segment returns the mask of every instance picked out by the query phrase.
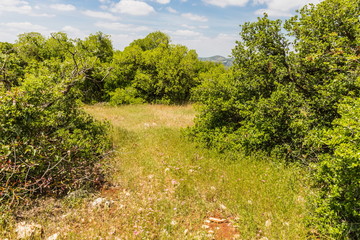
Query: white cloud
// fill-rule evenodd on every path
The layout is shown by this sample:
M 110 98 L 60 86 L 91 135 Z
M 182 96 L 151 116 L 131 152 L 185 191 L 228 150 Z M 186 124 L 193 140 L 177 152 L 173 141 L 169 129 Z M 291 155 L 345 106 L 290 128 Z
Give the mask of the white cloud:
M 108 29 L 113 30 L 117 30 L 135 32 L 150 31 L 152 30 L 148 27 L 144 26 L 137 26 L 130 24 L 126 24 L 115 22 L 99 22 L 95 24 L 96 27 Z
M 138 16 L 142 16 L 147 15 L 155 11 L 153 7 L 144 2 L 139 1 L 135 0 L 121 0 L 112 7 L 114 8 L 111 8 L 111 11 L 116 13 L 120 13 Z
M 185 13 L 181 15 L 182 17 L 195 21 L 206 22 L 209 20 L 204 16 L 197 15 L 190 13 Z
M 81 30 L 75 27 L 71 26 L 64 26 L 61 30 L 61 31 L 66 33 L 70 36 L 68 37 L 75 38 L 83 38 L 88 35 L 87 34 Z
M 72 11 L 76 10 L 76 7 L 74 5 L 68 4 L 53 4 L 49 6 L 51 7 L 50 8 L 60 11 Z
M 161 4 L 168 4 L 172 1 L 170 0 L 154 0 L 157 2 Z
M 262 4 L 267 6 L 267 8 L 265 9 L 260 9 L 255 12 L 256 14 L 261 15 L 265 12 L 270 16 L 279 17 L 283 16 L 285 17 L 292 16 L 291 11 L 298 9 L 307 4 L 312 3 L 316 4 L 317 3 L 321 2 L 321 0 L 294 0 L 290 1 L 286 0 L 253 0 L 255 5 L 256 4 Z
M 0 0 L 0 13 L 5 12 L 17 13 L 17 14 L 33 16 L 42 17 L 52 17 L 55 15 L 51 15 L 46 13 L 35 13 L 33 9 L 38 10 L 41 8 L 38 6 L 32 7 L 29 3 L 28 1 L 16 0 Z
M 195 49 L 200 57 L 208 57 L 216 55 L 221 55 L 225 57 L 231 54 L 231 49 L 235 48 L 235 42 L 239 36 L 236 34 L 233 35 L 229 34 L 220 34 L 213 37 L 205 36 L 201 35 L 194 38 L 184 38 L 181 36 L 174 35 L 173 40 L 174 43 L 178 43 L 186 46 L 190 49 Z
M 85 10 L 87 11 L 82 11 L 83 14 L 87 16 L 97 18 L 111 20 L 118 20 L 119 18 L 110 13 L 106 12 L 95 11 L 89 10 Z
M 36 13 L 32 10 L 37 9 L 39 9 L 38 5 L 37 7 L 36 5 L 34 9 L 27 1 L 15 0 L 1 0 L 0 3 L 0 13 L 8 12 L 22 14 L 22 15 L 26 15 L 38 17 L 52 17 L 55 15 L 51 15 L 46 13 Z
M 16 38 L 17 39 L 16 35 L 15 35 L 12 33 L 1 31 L 0 32 L 0 38 L 2 42 L 15 42 Z
M 203 26 L 198 26 L 199 28 L 204 29 L 209 29 L 209 26 L 205 25 L 201 25 Z
M 174 9 L 170 7 L 168 7 L 166 8 L 168 12 L 172 13 L 176 13 L 178 12 Z
M 237 6 L 242 7 L 240 6 L 245 6 L 246 4 L 249 0 L 203 0 L 205 3 L 221 7 L 233 6 Z
M 191 30 L 198 29 L 207 29 L 210 27 L 205 25 L 199 26 L 194 26 L 185 24 L 181 24 L 181 27 L 186 28 Z
M 192 30 L 197 28 L 194 26 L 192 26 L 185 24 L 180 25 L 185 28 L 192 29 Z
M 201 33 L 189 30 L 177 30 L 174 32 L 172 32 L 173 35 L 187 37 L 193 37 L 200 36 L 201 34 Z
M 0 12 L 13 12 L 21 14 L 26 14 L 28 15 L 32 13 L 32 8 L 27 1 L 15 0 L 1 0 L 0 3 Z
M 0 26 L 10 29 L 12 31 L 16 32 L 20 30 L 21 31 L 31 32 L 32 31 L 38 32 L 47 30 L 47 28 L 43 26 L 30 23 L 31 22 L 10 22 L 6 23 L 0 23 Z
M 293 15 L 289 12 L 273 9 L 259 9 L 255 11 L 255 14 L 258 15 L 264 15 L 262 14 L 266 13 L 270 16 L 275 17 L 289 17 Z
M 115 48 L 121 50 L 122 50 L 126 47 L 132 42 L 136 39 L 144 38 L 145 36 L 140 35 L 126 34 L 112 34 L 111 37 L 114 47 Z

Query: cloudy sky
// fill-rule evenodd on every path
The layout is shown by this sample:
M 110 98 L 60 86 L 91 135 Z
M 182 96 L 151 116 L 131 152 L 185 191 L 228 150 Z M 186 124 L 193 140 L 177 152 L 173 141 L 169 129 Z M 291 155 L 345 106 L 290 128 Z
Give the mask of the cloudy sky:
M 135 39 L 142 38 L 151 32 L 159 30 L 168 34 L 172 38 L 172 43 L 185 45 L 191 49 L 195 49 L 201 57 L 217 55 L 229 56 L 240 31 L 239 25 L 247 21 L 253 21 L 265 11 L 273 18 L 285 18 L 294 14 L 296 9 L 308 3 L 316 3 L 321 0 L 0 0 L 0 41 L 14 42 L 19 34 L 32 31 L 39 32 L 47 36 L 52 32 L 65 31 L 71 38 L 83 38 L 91 33 L 99 31 L 111 35 L 114 47 L 121 50 Z

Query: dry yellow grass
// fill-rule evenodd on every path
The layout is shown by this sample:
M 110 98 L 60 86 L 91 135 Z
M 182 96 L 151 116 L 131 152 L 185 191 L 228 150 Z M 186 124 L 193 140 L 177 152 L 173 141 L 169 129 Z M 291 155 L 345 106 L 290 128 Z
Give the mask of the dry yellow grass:
M 85 109 L 91 113 L 96 118 L 100 120 L 109 120 L 113 126 L 133 130 L 156 126 L 176 128 L 175 129 L 187 127 L 192 125 L 195 115 L 195 111 L 191 105 L 178 106 L 160 105 L 128 105 L 120 107 L 115 107 L 99 105 L 92 106 L 86 106 Z

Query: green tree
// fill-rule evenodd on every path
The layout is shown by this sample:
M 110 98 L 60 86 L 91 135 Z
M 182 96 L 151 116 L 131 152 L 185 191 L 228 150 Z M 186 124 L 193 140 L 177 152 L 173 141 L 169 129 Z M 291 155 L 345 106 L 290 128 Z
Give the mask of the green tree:
M 248 152 L 259 150 L 275 153 L 290 154 L 297 157 L 301 144 L 301 140 L 309 130 L 309 119 L 311 112 L 302 94 L 298 91 L 293 72 L 289 62 L 289 44 L 282 32 L 282 24 L 280 20 L 270 20 L 266 15 L 253 23 L 245 23 L 242 27 L 240 35 L 241 39 L 233 50 L 234 64 L 229 73 L 222 74 L 216 79 L 205 80 L 199 88 L 203 90 L 198 92 L 199 98 L 202 104 L 200 116 L 196 119 L 196 123 L 192 134 L 200 137 L 205 144 L 222 149 L 235 148 L 244 150 Z
M 107 126 L 98 122 L 78 108 L 78 99 L 80 95 L 79 87 L 87 77 L 90 69 L 94 68 L 97 57 L 84 57 L 83 53 L 78 50 L 73 40 L 67 38 L 66 34 L 58 33 L 47 39 L 35 33 L 21 35 L 14 46 L 2 44 L 4 50 L 1 56 L 4 60 L 2 72 L 5 80 L 15 79 L 16 83 L 0 85 L 0 155 L 0 202 L 14 203 L 25 197 L 43 194 L 60 195 L 84 186 L 95 186 L 101 184 L 102 175 L 98 165 L 110 146 L 106 133 Z M 22 64 L 17 64 L 17 56 Z
M 297 54 L 293 60 L 296 76 L 295 80 L 300 91 L 305 95 L 316 115 L 321 116 L 317 118 L 317 123 L 320 127 L 325 126 L 331 126 L 332 121 L 339 116 L 337 112 L 337 103 L 345 96 L 359 96 L 359 88 L 355 83 L 358 76 L 359 54 L 360 54 L 359 41 L 360 20 L 357 16 L 359 15 L 360 1 L 356 0 L 328 0 L 315 5 L 306 6 L 300 10 L 299 15 L 292 18 L 287 22 L 287 28 L 290 33 L 295 39 L 293 46 Z
M 255 150 L 287 157 L 289 161 L 297 160 L 307 165 L 313 161 L 316 166 L 319 195 L 315 217 L 318 221 L 316 226 L 322 234 L 339 239 L 358 238 L 359 207 L 358 176 L 359 168 L 357 123 L 360 71 L 359 64 L 360 0 L 326 0 L 316 5 L 306 6 L 299 11 L 299 15 L 288 20 L 285 25 L 287 31 L 294 40 L 290 43 L 283 34 L 284 30 L 279 20 L 269 20 L 266 15 L 253 23 L 245 23 L 242 27 L 240 35 L 241 39 L 233 51 L 235 62 L 230 72 L 224 74 L 218 73 L 216 78 L 209 77 L 198 87 L 197 96 L 201 103 L 199 116 L 190 132 L 200 143 L 220 149 L 240 149 L 250 153 Z
M 131 102 L 141 102 L 160 103 L 177 104 L 186 102 L 190 99 L 191 89 L 198 84 L 198 75 L 201 70 L 202 66 L 195 51 L 193 50 L 188 50 L 185 46 L 169 44 L 170 40 L 166 34 L 159 32 L 150 33 L 150 34 L 143 39 L 138 39 L 131 43 L 129 47 L 125 48 L 123 52 L 116 52 L 112 64 L 112 73 L 106 81 L 105 87 L 111 96 L 112 102 L 124 103 L 129 101 L 129 99 L 138 99 Z M 130 94 L 126 100 L 126 93 Z M 126 90 L 115 90 L 121 88 Z
M 1 62 L 0 71 L 0 89 L 2 88 L 6 90 L 10 90 L 14 86 L 18 86 L 24 76 L 24 69 L 27 63 L 21 59 L 18 55 L 13 44 L 8 43 L 4 43 L 0 43 L 0 64 Z
M 144 39 L 138 39 L 133 41 L 130 45 L 130 46 L 134 46 L 134 45 L 138 46 L 144 51 L 151 50 L 157 48 L 161 46 L 165 47 L 169 46 L 170 42 L 170 37 L 164 33 L 160 32 L 161 31 L 157 31 L 147 35 Z
M 334 127 L 324 132 L 323 142 L 330 148 L 330 152 L 320 156 L 321 159 L 316 176 L 317 184 L 320 189 L 320 197 L 317 201 L 317 210 L 314 216 L 314 221 L 322 234 L 328 234 L 335 239 L 359 239 L 360 235 L 360 210 L 360 161 L 359 157 L 360 153 L 360 98 L 346 98 L 338 107 L 338 112 L 341 117 L 334 120 L 333 125 Z

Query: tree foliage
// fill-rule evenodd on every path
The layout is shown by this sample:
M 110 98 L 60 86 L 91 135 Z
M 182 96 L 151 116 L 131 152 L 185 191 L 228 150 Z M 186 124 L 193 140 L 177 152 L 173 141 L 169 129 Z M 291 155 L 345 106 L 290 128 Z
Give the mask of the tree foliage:
M 309 5 L 302 8 L 297 16 L 291 18 L 283 24 L 280 20 L 270 20 L 266 15 L 255 22 L 242 24 L 240 35 L 241 39 L 233 50 L 234 66 L 229 72 L 208 75 L 196 89 L 197 97 L 200 103 L 200 113 L 193 128 L 188 133 L 204 145 L 219 149 L 239 149 L 249 153 L 253 151 L 262 151 L 277 156 L 285 157 L 289 161 L 299 161 L 307 165 L 313 162 L 317 167 L 317 178 L 320 188 L 320 195 L 317 201 L 317 226 L 321 232 L 336 238 L 357 238 L 359 215 L 358 167 L 359 163 L 357 134 L 358 126 L 357 122 L 360 72 L 359 64 L 360 0 L 326 0 L 316 5 Z
M 105 84 L 107 90 L 111 96 L 111 103 L 129 103 L 140 102 L 174 104 L 180 104 L 189 101 L 191 94 L 191 89 L 199 84 L 199 74 L 204 70 L 203 63 L 198 60 L 198 56 L 194 50 L 188 50 L 186 46 L 170 44 L 170 38 L 165 34 L 161 32 L 153 32 L 144 38 L 133 41 L 124 51 L 115 53 L 112 65 L 113 70 L 111 75 L 107 80 Z M 130 94 L 129 99 L 134 99 L 134 101 L 123 100 L 119 101 L 120 98 L 124 98 L 126 93 Z M 124 89 L 119 91 L 117 88 Z
M 97 122 L 91 117 L 79 109 L 78 99 L 83 97 L 82 84 L 92 74 L 90 70 L 100 61 L 97 56 L 87 56 L 77 45 L 78 40 L 69 39 L 64 33 L 54 33 L 51 38 L 46 38 L 37 33 L 22 34 L 15 44 L 2 43 L 2 63 L 0 89 L 0 159 L 0 200 L 12 203 L 18 202 L 24 197 L 42 194 L 60 195 L 72 190 L 86 186 L 94 186 L 102 183 L 102 175 L 99 165 L 100 160 L 104 157 L 110 146 L 107 134 L 107 125 Z

